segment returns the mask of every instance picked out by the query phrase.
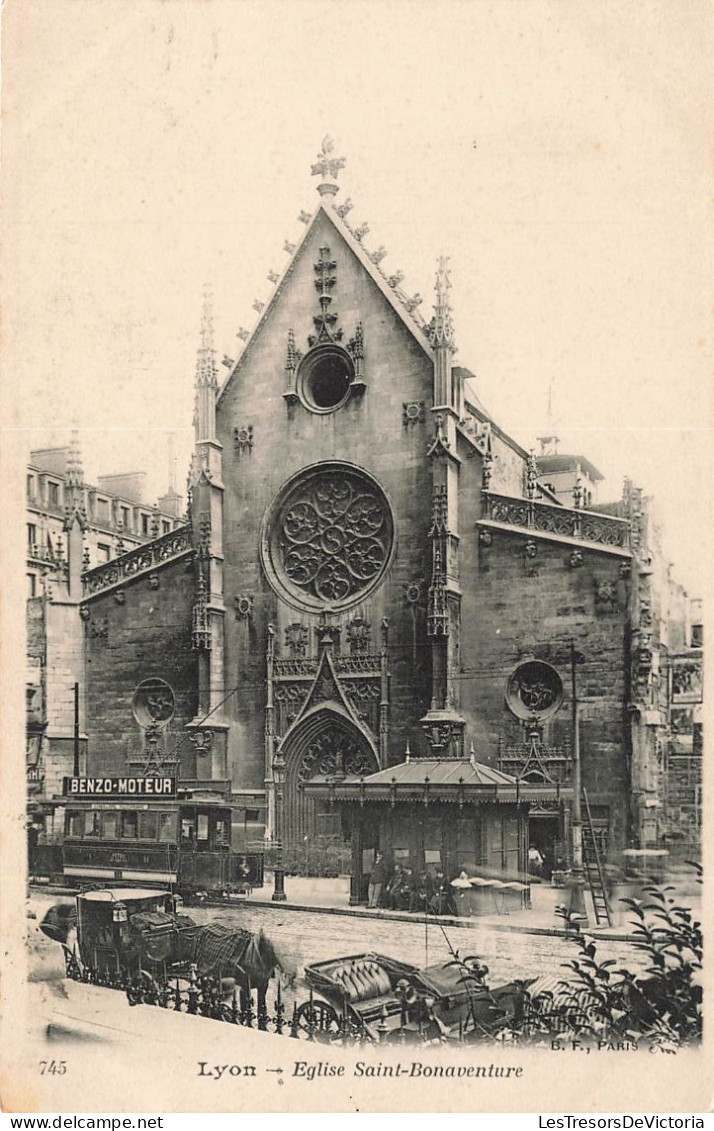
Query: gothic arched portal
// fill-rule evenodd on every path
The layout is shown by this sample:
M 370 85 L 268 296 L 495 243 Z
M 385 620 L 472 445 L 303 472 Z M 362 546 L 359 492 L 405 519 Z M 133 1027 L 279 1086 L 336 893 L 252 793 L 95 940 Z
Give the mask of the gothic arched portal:
M 322 833 L 339 833 L 339 820 L 336 810 L 331 810 L 327 804 L 307 798 L 303 787 L 308 781 L 323 780 L 334 775 L 365 776 L 377 772 L 379 768 L 377 757 L 365 736 L 348 720 L 328 709 L 317 712 L 291 735 L 283 752 L 286 760 L 284 795 L 283 839 L 286 845 L 295 845 Z

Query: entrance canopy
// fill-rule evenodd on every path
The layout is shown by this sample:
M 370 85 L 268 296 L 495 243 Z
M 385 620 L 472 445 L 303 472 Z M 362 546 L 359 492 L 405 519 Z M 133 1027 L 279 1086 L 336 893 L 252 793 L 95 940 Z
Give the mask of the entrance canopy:
M 409 758 L 403 762 L 368 776 L 336 775 L 319 782 L 306 783 L 304 789 L 312 797 L 332 801 L 363 803 L 385 802 L 390 803 L 416 801 L 426 805 L 436 803 L 472 804 L 479 801 L 512 804 L 569 798 L 573 791 L 555 784 L 525 782 L 467 756 L 467 758 Z

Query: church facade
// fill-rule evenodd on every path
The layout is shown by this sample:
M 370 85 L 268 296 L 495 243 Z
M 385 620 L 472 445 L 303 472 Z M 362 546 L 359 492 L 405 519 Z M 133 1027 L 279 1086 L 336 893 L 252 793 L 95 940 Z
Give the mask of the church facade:
M 503 804 L 526 805 L 516 825 L 551 856 L 570 857 L 573 750 L 576 726 L 592 827 L 606 857 L 633 845 L 657 845 L 666 831 L 665 785 L 669 714 L 669 633 L 681 616 L 666 569 L 659 569 L 643 493 L 627 482 L 622 498 L 610 504 L 594 501 L 600 473 L 583 457 L 545 458 L 546 471 L 489 416 L 469 370 L 456 363 L 447 261 L 437 266 L 433 317 L 421 317 L 419 296 L 410 297 L 382 266 L 383 250 L 367 251 L 365 229 L 351 226 L 348 203 L 338 204 L 338 161 L 325 146 L 313 171 L 320 177 L 315 212 L 300 215 L 306 227 L 238 359 L 219 388 L 208 299 L 204 306 L 196 379 L 195 442 L 188 523 L 83 574 L 75 608 L 83 637 L 83 772 L 89 776 L 166 772 L 178 778 L 179 797 L 218 797 L 231 804 L 235 847 L 279 834 L 287 845 L 351 835 L 332 788 L 369 807 L 371 777 L 381 786 L 380 805 L 389 804 L 390 767 L 440 764 L 440 802 L 463 818 L 464 781 L 498 782 Z M 429 775 L 411 772 L 408 802 L 419 816 L 421 862 L 437 860 L 428 829 Z M 478 806 L 466 798 L 469 820 L 478 833 Z M 68 537 L 68 550 L 81 558 L 81 538 Z M 494 796 L 488 799 L 490 824 L 499 819 Z

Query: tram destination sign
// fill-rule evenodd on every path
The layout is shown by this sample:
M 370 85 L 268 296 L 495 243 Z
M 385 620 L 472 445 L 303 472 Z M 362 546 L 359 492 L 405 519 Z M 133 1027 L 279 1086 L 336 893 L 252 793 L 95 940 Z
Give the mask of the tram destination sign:
M 148 777 L 65 777 L 63 784 L 63 795 L 70 797 L 92 797 L 125 799 L 152 798 L 168 799 L 176 798 L 176 777 L 150 776 Z

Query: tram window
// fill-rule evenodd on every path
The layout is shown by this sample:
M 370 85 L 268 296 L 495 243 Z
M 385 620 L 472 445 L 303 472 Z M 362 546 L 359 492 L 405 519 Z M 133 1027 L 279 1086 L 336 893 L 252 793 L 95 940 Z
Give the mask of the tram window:
M 169 842 L 175 840 L 175 822 L 173 813 L 158 813 L 158 839 L 162 842 Z
M 123 839 L 137 839 L 137 811 L 125 811 L 122 815 L 122 829 L 121 834 Z
M 102 838 L 106 840 L 113 840 L 117 838 L 118 834 L 118 813 L 109 811 L 102 814 Z
M 230 820 L 226 817 L 217 817 L 215 821 L 215 826 L 213 834 L 213 842 L 216 847 L 221 847 L 230 844 L 231 834 Z
M 69 837 L 81 837 L 83 832 L 84 824 L 84 813 L 80 811 L 76 811 L 68 810 L 66 820 L 66 835 Z
M 86 813 L 85 820 L 84 837 L 100 837 L 101 833 L 100 826 L 100 812 L 93 810 Z
M 158 816 L 156 812 L 146 811 L 139 813 L 138 830 L 139 839 L 157 840 Z
M 181 837 L 182 841 L 190 842 L 194 840 L 195 828 L 193 820 L 190 818 L 182 818 L 181 823 Z
M 207 841 L 209 836 L 209 827 L 208 814 L 200 813 L 197 816 L 197 841 Z

